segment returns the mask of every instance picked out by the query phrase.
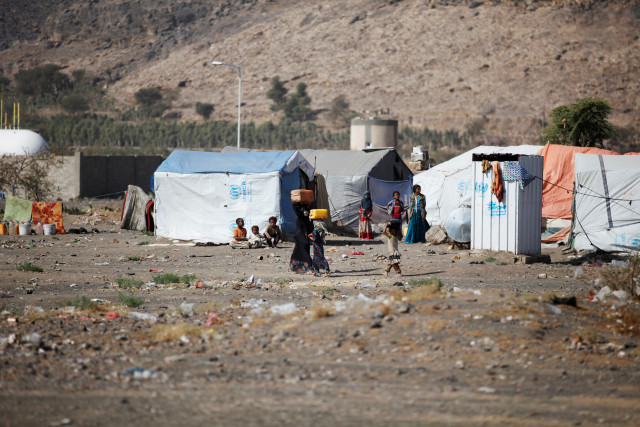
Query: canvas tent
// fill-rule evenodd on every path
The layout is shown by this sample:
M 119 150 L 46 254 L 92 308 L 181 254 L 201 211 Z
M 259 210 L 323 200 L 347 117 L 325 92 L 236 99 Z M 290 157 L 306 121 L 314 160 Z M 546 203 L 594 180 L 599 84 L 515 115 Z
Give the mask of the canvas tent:
M 542 216 L 545 218 L 558 218 L 571 219 L 572 192 L 574 179 L 574 157 L 575 153 L 614 155 L 619 154 L 612 151 L 591 147 L 581 147 L 552 144 L 546 144 L 537 154 L 544 155 L 543 188 L 543 199 Z
M 324 150 L 302 149 L 301 153 L 314 167 L 317 174 L 321 174 L 324 178 L 330 208 L 331 220 L 354 229 L 358 229 L 360 203 L 364 192 L 368 189 L 371 193 L 374 206 L 373 221 L 377 223 L 385 222 L 388 218 L 385 206 L 392 198 L 393 191 L 398 190 L 405 198 L 407 203 L 411 190 L 413 174 L 394 149 L 352 150 Z M 242 152 L 251 151 L 246 149 L 238 149 L 234 147 L 224 147 L 223 153 Z
M 176 150 L 154 172 L 155 212 L 156 235 L 163 237 L 200 242 L 227 243 L 231 240 L 236 218 L 243 217 L 247 226 L 258 225 L 262 231 L 266 228 L 270 216 L 278 216 L 280 226 L 285 234 L 294 232 L 296 219 L 290 201 L 289 194 L 291 190 L 301 188 L 308 177 L 313 177 L 314 170 L 310 163 L 297 151 L 272 152 L 230 153 L 196 152 Z
M 362 151 L 350 150 L 316 150 L 306 149 L 301 151 L 307 160 L 315 165 L 316 171 L 324 176 L 331 208 L 331 221 L 338 221 L 354 229 L 358 228 L 360 203 L 365 191 L 369 190 L 374 206 L 374 210 L 372 219 L 374 223 L 382 223 L 389 219 L 385 206 L 392 198 L 393 191 L 400 191 L 407 203 L 411 190 L 413 174 L 394 149 L 382 149 Z
M 414 176 L 414 184 L 419 184 L 426 199 L 427 220 L 433 225 L 444 226 L 449 214 L 462 205 L 471 206 L 471 200 L 473 188 L 472 161 L 472 154 L 483 154 L 504 153 L 530 155 L 536 154 L 542 147 L 533 145 L 503 146 L 478 146 L 464 153 Z
M 574 239 L 574 247 L 578 250 L 588 250 L 621 251 L 640 250 L 640 159 L 636 156 L 600 155 L 576 153 L 574 158 L 575 168 L 575 214 L 573 223 Z

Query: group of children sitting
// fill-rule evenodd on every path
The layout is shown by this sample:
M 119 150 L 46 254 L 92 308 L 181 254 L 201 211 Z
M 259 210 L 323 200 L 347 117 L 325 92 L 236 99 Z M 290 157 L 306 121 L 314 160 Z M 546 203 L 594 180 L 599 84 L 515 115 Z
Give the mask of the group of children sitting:
M 256 224 L 251 227 L 251 234 L 248 235 L 247 230 L 244 226 L 244 221 L 241 217 L 236 219 L 236 223 L 237 227 L 233 230 L 233 239 L 230 243 L 231 248 L 236 249 L 252 249 L 264 247 L 267 245 L 271 248 L 275 248 L 282 237 L 282 234 L 280 228 L 277 224 L 277 218 L 273 216 L 269 218 L 269 224 L 263 234 L 260 234 L 259 228 Z

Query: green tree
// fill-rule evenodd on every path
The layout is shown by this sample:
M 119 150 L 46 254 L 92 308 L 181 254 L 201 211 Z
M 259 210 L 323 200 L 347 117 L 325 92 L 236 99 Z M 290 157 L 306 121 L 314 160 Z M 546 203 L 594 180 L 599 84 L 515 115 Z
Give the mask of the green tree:
M 89 103 L 87 99 L 83 95 L 75 94 L 64 97 L 60 102 L 61 107 L 66 111 L 73 114 L 78 113 L 84 112 L 89 110 Z
M 341 126 L 347 126 L 350 122 L 350 121 L 354 116 L 353 112 L 350 109 L 350 105 L 345 96 L 344 95 L 340 95 L 332 99 L 330 109 L 328 115 L 329 119 L 335 123 Z
M 279 76 L 272 77 L 272 84 L 271 88 L 267 91 L 267 97 L 275 103 L 270 107 L 272 111 L 278 111 L 282 109 L 287 99 L 287 95 L 288 91 L 284 85 L 280 80 Z
M 9 78 L 2 75 L 0 75 L 0 91 L 2 91 L 9 86 L 10 86 L 11 82 L 11 81 Z
M 614 136 L 616 132 L 613 126 L 607 119 L 611 111 L 609 103 L 604 99 L 588 97 L 576 100 L 574 104 L 559 106 L 551 111 L 551 123 L 543 132 L 543 142 L 586 147 L 602 147 L 604 141 Z
M 304 121 L 308 119 L 311 109 L 307 106 L 312 102 L 306 91 L 307 85 L 301 81 L 297 86 L 296 93 L 291 95 L 287 98 L 283 108 L 286 117 L 294 121 Z
M 195 106 L 195 110 L 197 114 L 201 116 L 205 119 L 208 120 L 211 116 L 214 110 L 214 105 L 209 103 L 203 103 L 197 102 Z
M 139 89 L 134 95 L 137 103 L 143 106 L 151 106 L 160 102 L 163 100 L 163 96 L 161 92 L 158 88 L 152 87 Z
M 72 83 L 68 76 L 61 72 L 62 67 L 54 64 L 47 64 L 42 66 L 37 67 L 27 70 L 21 70 L 16 73 L 15 78 L 17 92 L 22 95 L 33 96 L 59 95 L 60 93 L 73 87 Z

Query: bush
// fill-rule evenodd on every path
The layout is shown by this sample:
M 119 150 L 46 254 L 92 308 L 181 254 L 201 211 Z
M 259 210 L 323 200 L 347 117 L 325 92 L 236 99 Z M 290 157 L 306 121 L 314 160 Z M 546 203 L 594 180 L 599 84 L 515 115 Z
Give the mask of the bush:
M 120 288 L 124 289 L 141 288 L 144 284 L 145 283 L 141 280 L 131 279 L 125 279 L 119 278 L 118 280 L 117 278 L 117 283 Z
M 350 105 L 346 99 L 345 95 L 339 95 L 332 100 L 328 116 L 335 124 L 342 126 L 346 126 L 350 124 L 350 120 L 354 117 L 354 113 L 350 109 Z
M 35 265 L 31 263 L 27 262 L 28 263 L 24 263 L 17 267 L 17 270 L 20 271 L 41 272 L 44 271 L 42 267 Z
M 214 105 L 209 103 L 203 103 L 197 102 L 195 106 L 195 110 L 197 114 L 201 116 L 205 119 L 208 120 L 213 112 L 214 110 Z
M 143 106 L 151 106 L 160 102 L 163 98 L 161 91 L 157 88 L 153 87 L 139 89 L 134 95 L 137 103 Z
M 53 192 L 54 186 L 49 177 L 49 172 L 50 168 L 60 164 L 61 160 L 44 153 L 36 156 L 4 156 L 0 157 L 0 191 L 10 194 L 14 196 L 21 195 L 25 196 L 36 201 L 41 201 L 49 197 Z
M 37 67 L 27 70 L 21 70 L 16 73 L 15 77 L 16 85 L 16 89 L 19 94 L 27 96 L 34 96 L 45 97 L 49 95 L 57 96 L 64 91 L 70 89 L 74 86 L 68 76 L 60 72 L 63 67 L 53 64 L 47 64 L 42 66 Z
M 119 293 L 119 299 L 121 303 L 122 304 L 128 307 L 138 307 L 144 303 L 143 299 L 134 297 L 133 292 L 129 295 L 124 295 L 123 293 Z
M 640 253 L 634 253 L 633 255 L 628 257 L 626 261 L 627 265 L 620 267 L 609 267 L 603 268 L 600 274 L 603 281 L 603 285 L 609 286 L 613 290 L 625 290 L 633 299 L 640 300 L 640 295 L 638 295 L 637 290 L 640 285 Z
M 72 301 L 58 302 L 56 306 L 61 307 L 72 306 L 79 310 L 86 311 L 92 311 L 97 309 L 98 305 L 95 301 L 91 301 L 88 297 L 83 296 L 79 299 L 77 298 Z
M 175 284 L 182 283 L 187 284 L 196 279 L 196 275 L 191 275 L 179 276 L 175 274 L 169 273 L 165 273 L 165 274 L 153 276 L 153 281 L 158 284 Z
M 88 111 L 90 107 L 89 103 L 85 97 L 78 94 L 73 94 L 75 95 L 70 95 L 62 99 L 60 102 L 61 107 L 66 111 L 73 114 L 80 113 Z

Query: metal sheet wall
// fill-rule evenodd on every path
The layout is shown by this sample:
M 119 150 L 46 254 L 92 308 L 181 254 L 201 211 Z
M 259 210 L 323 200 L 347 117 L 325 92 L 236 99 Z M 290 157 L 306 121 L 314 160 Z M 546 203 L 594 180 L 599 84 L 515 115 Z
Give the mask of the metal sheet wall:
M 542 199 L 542 183 L 540 179 L 533 180 L 521 191 L 519 181 L 503 181 L 504 189 L 503 201 L 499 202 L 491 192 L 492 170 L 482 173 L 482 161 L 472 161 L 473 181 L 471 235 L 471 248 L 513 252 L 517 254 L 539 254 L 541 247 L 540 239 Z M 519 159 L 521 166 L 531 173 L 538 177 L 542 177 L 543 165 L 543 157 L 520 155 Z M 504 163 L 500 162 L 501 169 Z

